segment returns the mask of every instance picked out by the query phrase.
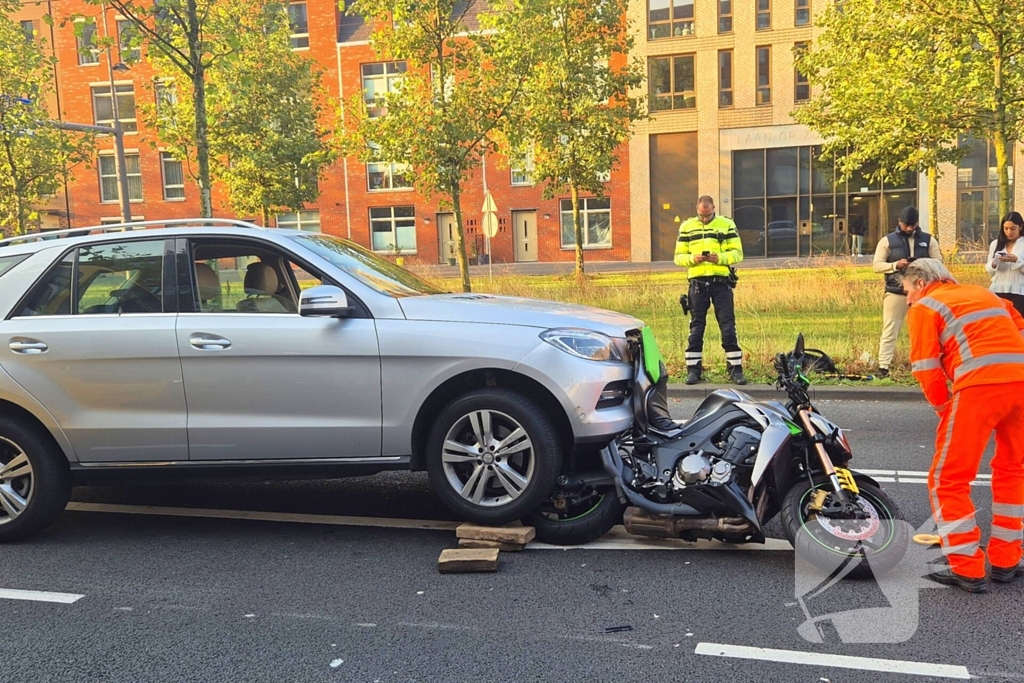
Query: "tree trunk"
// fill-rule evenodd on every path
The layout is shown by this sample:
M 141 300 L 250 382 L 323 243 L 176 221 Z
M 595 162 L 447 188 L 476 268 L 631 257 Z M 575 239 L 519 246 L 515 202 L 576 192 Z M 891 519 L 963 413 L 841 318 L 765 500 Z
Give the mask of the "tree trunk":
M 262 212 L 262 223 L 263 227 L 270 227 L 269 207 L 264 203 L 261 208 Z
M 579 210 L 579 188 L 575 185 L 571 185 L 572 214 L 574 229 L 575 251 L 575 273 L 576 277 L 583 277 L 585 273 L 584 268 L 583 236 L 582 225 L 582 217 Z
M 1006 215 L 1010 209 L 1010 192 L 1008 168 L 1009 117 L 1006 104 L 1006 96 L 1004 84 L 1004 77 L 1005 61 L 1001 49 L 997 49 L 993 64 L 994 72 L 994 97 L 996 105 L 993 135 L 992 141 L 995 149 L 999 191 L 999 217 Z
M 462 292 L 471 292 L 471 285 L 468 267 L 468 262 L 465 241 L 464 224 L 461 206 L 461 192 L 457 182 L 450 190 L 450 196 L 456 223 L 456 254 L 461 278 Z
M 203 62 L 203 53 L 200 35 L 200 21 L 198 16 L 196 0 L 187 0 L 187 29 L 189 54 L 194 70 L 192 81 L 193 89 L 193 103 L 195 115 L 195 129 L 198 172 L 198 182 L 200 190 L 200 213 L 203 218 L 213 217 L 207 112 L 206 108 L 205 69 Z
M 938 199 L 937 195 L 938 185 L 938 171 L 937 167 L 932 167 L 927 170 L 929 193 L 929 231 L 932 235 L 937 237 L 939 229 L 938 220 Z

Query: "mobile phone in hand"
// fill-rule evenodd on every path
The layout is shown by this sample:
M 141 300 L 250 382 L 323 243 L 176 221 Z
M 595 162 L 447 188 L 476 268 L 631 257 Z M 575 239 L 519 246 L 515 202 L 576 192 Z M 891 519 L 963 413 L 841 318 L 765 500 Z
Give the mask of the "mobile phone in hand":
M 1000 250 L 995 252 L 995 255 L 999 257 L 1007 256 L 1008 252 L 1004 250 Z
M 710 256 L 711 252 L 709 251 L 703 251 L 702 254 L 702 256 Z

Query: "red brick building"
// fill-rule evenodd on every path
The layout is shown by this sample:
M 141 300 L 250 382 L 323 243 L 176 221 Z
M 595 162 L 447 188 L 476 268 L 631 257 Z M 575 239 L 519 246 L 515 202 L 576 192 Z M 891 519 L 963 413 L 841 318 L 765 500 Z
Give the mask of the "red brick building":
M 132 218 L 150 220 L 199 216 L 199 191 L 188 175 L 190 160 L 175 160 L 162 149 L 155 131 L 145 124 L 139 107 L 156 99 L 155 72 L 144 57 L 126 69 L 119 65 L 131 61 L 116 48 L 89 51 L 90 32 L 99 37 L 119 35 L 119 16 L 78 0 L 63 0 L 22 10 L 45 33 L 58 61 L 56 77 L 59 97 L 54 109 L 64 121 L 108 125 L 113 121 L 111 87 L 116 91 L 125 138 Z M 446 264 L 451 254 L 452 213 L 441 210 L 437 198 L 427 200 L 405 182 L 401 164 L 366 164 L 354 158 L 340 159 L 321 178 L 319 199 L 301 212 L 277 215 L 275 223 L 281 227 L 297 227 L 346 237 L 383 253 L 401 252 L 407 263 Z M 566 198 L 543 199 L 543 186 L 532 184 L 527 172 L 510 169 L 506 160 L 491 155 L 464 189 L 463 204 L 469 254 L 485 252 L 481 226 L 485 179 L 498 208 L 499 232 L 490 245 L 494 262 L 531 261 L 568 261 L 574 259 L 571 231 L 561 229 Z M 290 3 L 293 26 L 292 46 L 315 60 L 324 71 L 323 86 L 334 100 L 347 100 L 361 92 L 388 89 L 405 65 L 379 60 L 369 43 L 370 29 L 360 18 L 341 15 L 335 0 L 308 0 Z M 74 226 L 121 221 L 112 138 L 100 137 L 92 166 L 76 168 L 66 195 L 49 207 L 53 214 L 43 227 Z M 624 147 L 620 166 L 612 171 L 605 199 L 588 198 L 584 203 L 589 258 L 595 261 L 630 259 L 629 161 Z M 79 15 L 94 17 L 95 26 L 76 38 L 72 17 Z M 232 216 L 216 183 L 213 191 L 215 216 Z M 46 10 L 56 19 L 53 31 L 40 20 Z

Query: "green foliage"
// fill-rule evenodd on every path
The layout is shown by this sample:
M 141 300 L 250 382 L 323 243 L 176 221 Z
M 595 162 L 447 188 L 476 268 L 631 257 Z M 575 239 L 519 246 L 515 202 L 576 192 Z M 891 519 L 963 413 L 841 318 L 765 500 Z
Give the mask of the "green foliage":
M 824 153 L 836 155 L 839 173 L 844 177 L 877 163 L 874 179 L 895 180 L 908 171 L 923 172 L 943 162 L 956 162 L 965 152 L 958 147 L 958 135 L 966 132 L 974 97 L 963 47 L 938 39 L 933 19 L 904 11 L 905 0 L 849 0 L 841 5 L 831 5 L 815 19 L 822 31 L 812 48 L 797 55 L 797 67 L 821 93 L 793 113 L 794 119 L 815 129 L 825 138 Z
M 235 213 L 262 216 L 265 224 L 271 212 L 300 209 L 304 203 L 315 201 L 319 194 L 317 178 L 336 155 L 329 142 L 331 132 L 322 127 L 326 97 L 320 85 L 321 72 L 313 61 L 290 49 L 287 16 L 283 5 L 265 5 L 264 29 L 240 40 L 237 51 L 225 55 L 206 70 L 206 110 L 209 120 L 217 123 L 208 130 L 213 180 L 225 183 L 230 207 Z M 188 159 L 195 147 L 195 110 L 192 99 L 178 89 L 179 81 L 168 79 L 158 85 L 160 103 L 146 108 L 145 113 L 161 132 L 161 139 L 178 159 Z M 173 74 L 173 67 L 159 57 L 154 61 L 163 73 Z
M 51 118 L 46 101 L 53 92 L 53 59 L 47 55 L 47 46 L 42 37 L 27 41 L 18 22 L 8 18 L 20 6 L 16 0 L 0 0 L 0 234 L 5 230 L 21 235 L 38 216 L 34 208 L 42 198 L 56 193 L 68 176 L 71 166 L 87 159 L 92 148 L 92 136 L 68 133 L 46 123 Z
M 160 128 L 161 136 L 167 136 L 177 158 L 189 161 L 194 154 L 197 164 L 190 172 L 200 187 L 202 216 L 212 216 L 211 186 L 214 170 L 210 124 L 216 120 L 207 108 L 218 87 L 211 72 L 221 68 L 229 70 L 234 66 L 252 78 L 252 67 L 272 35 L 279 35 L 282 23 L 286 21 L 287 3 L 238 0 L 159 0 L 153 3 L 141 3 L 130 0 L 86 0 L 89 4 L 109 6 L 130 22 L 132 29 L 127 36 L 128 48 L 148 47 L 147 56 L 171 82 L 179 97 L 172 116 L 166 118 L 171 124 Z M 282 92 L 281 86 L 286 84 L 269 74 L 259 74 L 266 82 L 272 81 L 283 98 L 303 98 L 298 88 L 302 83 L 296 82 L 291 93 Z M 256 181 L 250 173 L 246 182 L 235 177 L 239 189 Z M 271 193 L 270 203 L 279 202 L 279 189 Z M 232 96 L 230 90 L 222 98 Z
M 1008 142 L 1021 139 L 1024 86 L 1024 0 L 848 0 L 830 6 L 815 19 L 822 31 L 811 50 L 798 57 L 797 66 L 820 92 L 811 102 L 798 108 L 793 118 L 817 130 L 827 141 L 826 150 L 837 154 L 840 173 L 846 176 L 874 161 L 880 166 L 873 175 L 892 179 L 904 172 L 935 169 L 942 162 L 957 162 L 967 150 L 957 146 L 958 139 L 967 134 L 993 142 L 996 149 L 1000 188 L 1000 213 L 1009 208 Z
M 545 197 L 549 198 L 569 192 L 572 196 L 575 231 L 577 275 L 583 275 L 582 227 L 578 199 L 581 192 L 603 197 L 606 178 L 616 164 L 623 144 L 629 139 L 631 123 L 644 116 L 643 100 L 629 94 L 643 82 L 643 65 L 629 58 L 632 41 L 628 35 L 627 12 L 629 0 L 607 0 L 596 3 L 589 0 L 567 0 L 556 4 L 545 0 L 525 0 L 519 26 L 506 27 L 520 36 L 520 49 L 530 54 L 534 66 L 525 85 L 523 118 L 505 120 L 504 132 L 515 158 L 532 158 L 532 177 L 545 185 Z
M 516 22 L 524 7 L 521 1 L 449 0 L 357 0 L 350 9 L 378 27 L 372 37 L 373 48 L 381 60 L 405 61 L 407 68 L 396 91 L 382 95 L 368 107 L 361 94 L 346 102 L 346 148 L 365 161 L 382 160 L 408 164 L 415 187 L 426 196 L 440 195 L 443 204 L 453 210 L 456 222 L 456 247 L 463 291 L 471 291 L 461 206 L 462 184 L 480 164 L 483 154 L 495 148 L 494 137 L 499 124 L 516 115 L 531 62 L 529 52 L 521 48 L 523 35 Z M 478 20 L 481 31 L 469 31 L 466 20 L 472 14 Z

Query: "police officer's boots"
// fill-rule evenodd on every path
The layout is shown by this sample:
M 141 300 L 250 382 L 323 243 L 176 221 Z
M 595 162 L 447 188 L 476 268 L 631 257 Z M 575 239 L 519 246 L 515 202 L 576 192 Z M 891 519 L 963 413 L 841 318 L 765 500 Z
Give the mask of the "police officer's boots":
M 687 366 L 688 372 L 685 382 L 688 385 L 692 385 L 700 383 L 702 379 L 702 364 L 698 363 L 698 364 Z
M 735 384 L 740 385 L 747 385 L 747 380 L 744 375 L 741 365 L 730 365 L 728 368 L 729 379 Z

